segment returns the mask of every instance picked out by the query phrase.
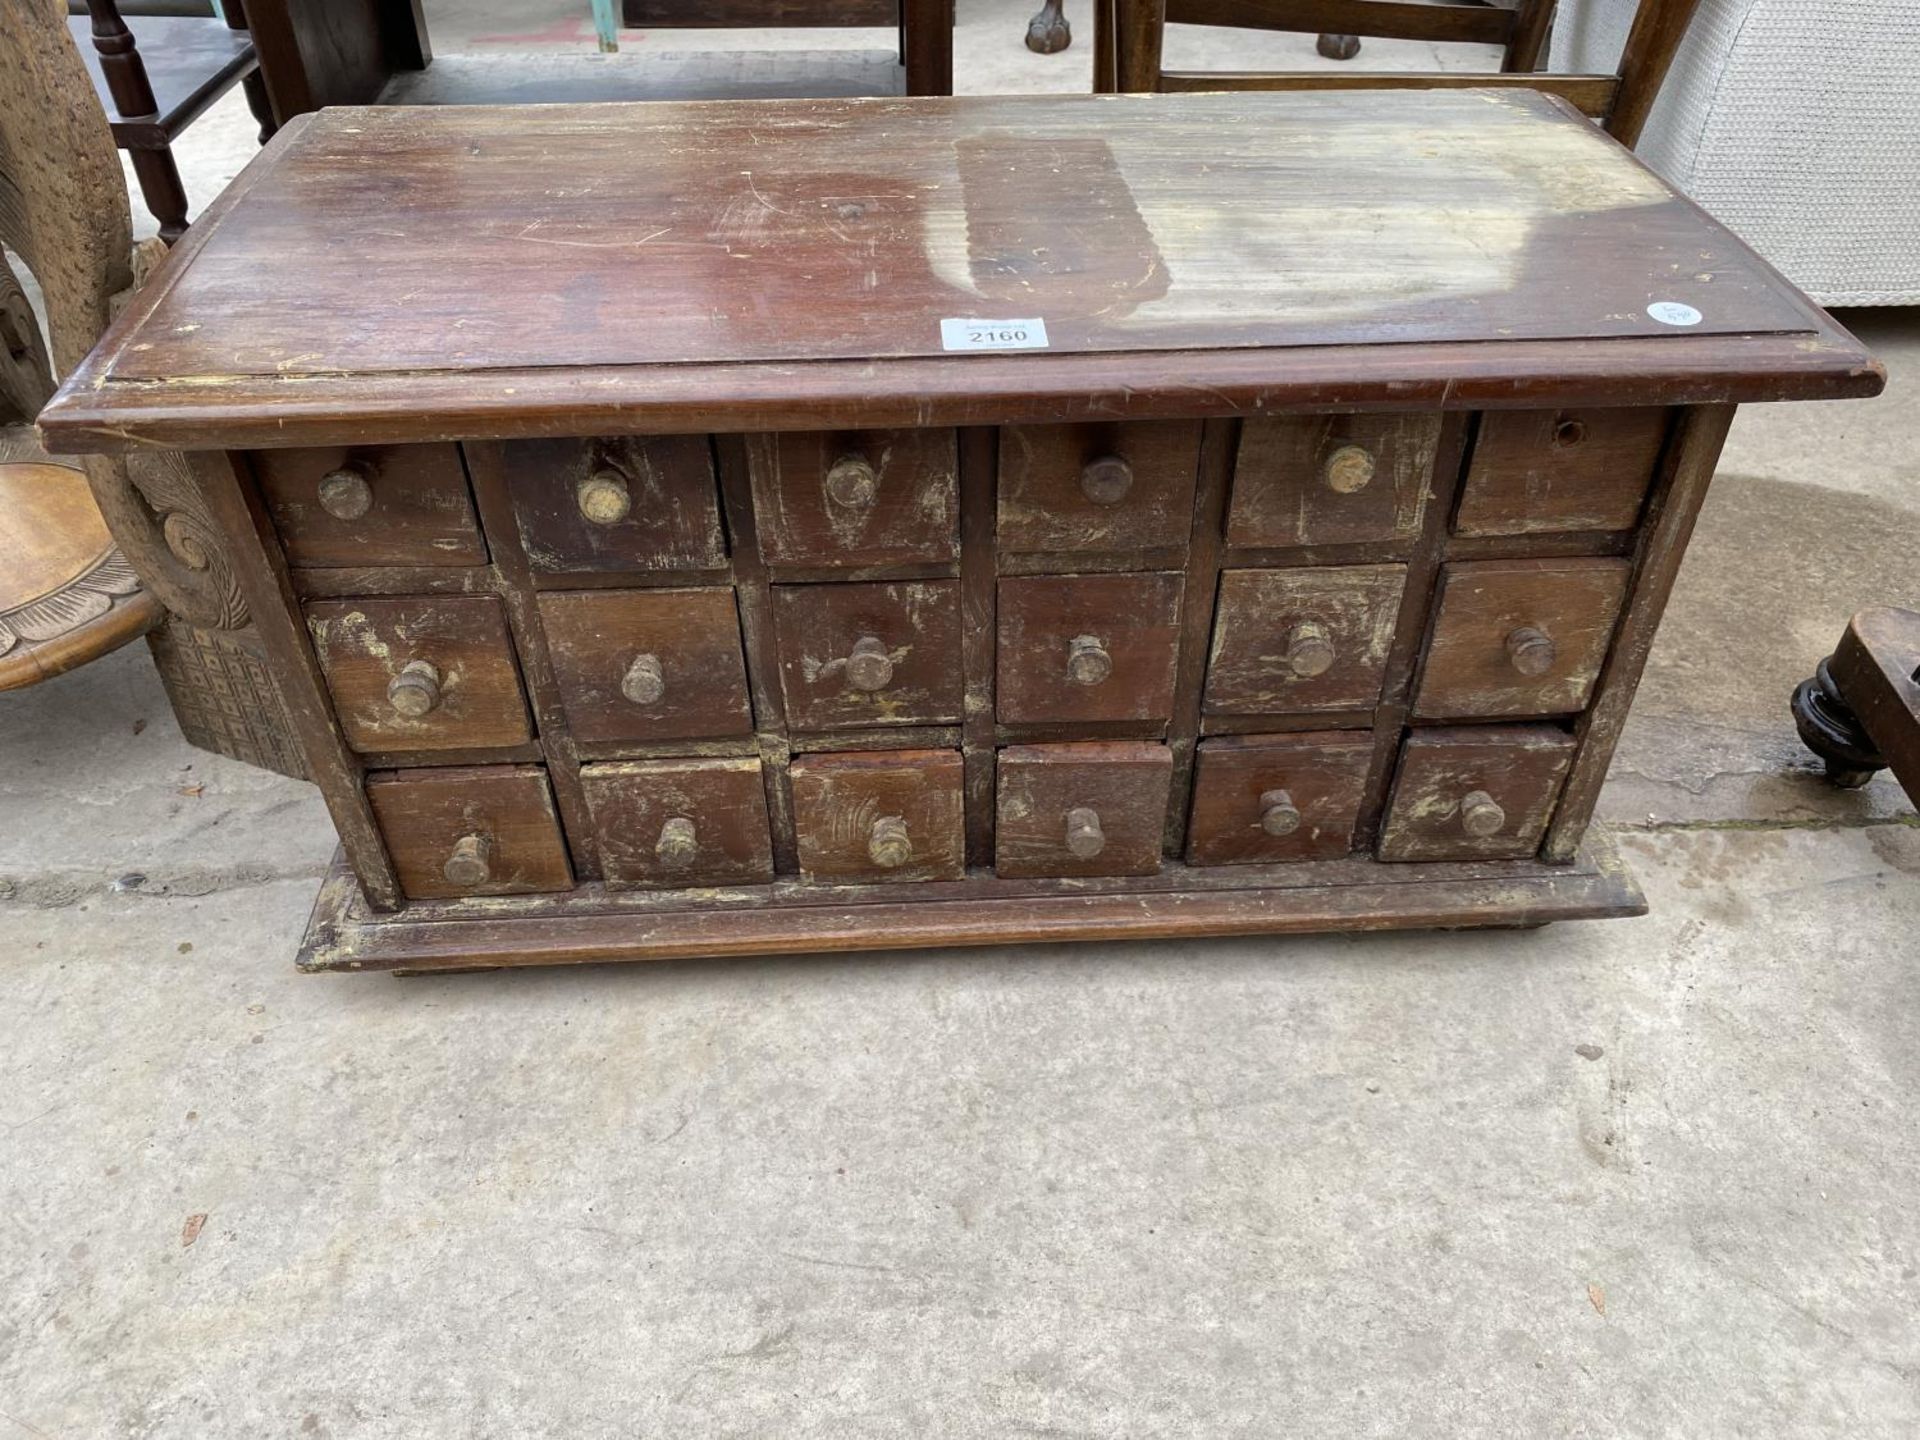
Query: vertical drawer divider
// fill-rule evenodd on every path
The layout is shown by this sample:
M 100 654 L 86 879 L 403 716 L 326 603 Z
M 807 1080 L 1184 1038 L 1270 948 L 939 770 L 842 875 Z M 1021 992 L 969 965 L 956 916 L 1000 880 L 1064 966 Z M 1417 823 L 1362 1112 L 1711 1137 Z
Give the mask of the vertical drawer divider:
M 1183 591 L 1173 708 L 1166 736 L 1173 762 L 1163 846 L 1165 856 L 1178 858 L 1184 850 L 1197 741 L 1201 726 L 1202 698 L 1214 625 L 1216 600 L 1224 554 L 1224 531 L 1232 472 L 1242 424 L 1238 419 L 1217 419 L 1204 422 Z

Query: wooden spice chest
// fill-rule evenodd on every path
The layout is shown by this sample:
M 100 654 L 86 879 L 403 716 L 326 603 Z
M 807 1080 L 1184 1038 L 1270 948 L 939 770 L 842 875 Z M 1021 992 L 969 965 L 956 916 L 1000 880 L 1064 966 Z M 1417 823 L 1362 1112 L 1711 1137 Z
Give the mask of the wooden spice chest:
M 55 449 L 183 449 L 262 630 L 344 844 L 301 955 L 311 968 L 431 968 L 1057 939 L 1506 924 L 1638 913 L 1641 898 L 1588 820 L 1736 402 L 1871 395 L 1883 378 L 1868 354 L 1729 235 L 1560 102 L 1521 92 L 1450 91 L 331 111 L 290 124 L 238 180 L 41 418 Z

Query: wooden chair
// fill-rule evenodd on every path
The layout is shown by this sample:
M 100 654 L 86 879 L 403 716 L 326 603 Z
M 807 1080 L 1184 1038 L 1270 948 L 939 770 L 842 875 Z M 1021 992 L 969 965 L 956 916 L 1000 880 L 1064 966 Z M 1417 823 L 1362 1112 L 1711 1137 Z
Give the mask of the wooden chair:
M 239 0 L 226 0 L 227 20 L 209 16 L 139 16 L 144 51 L 121 15 L 117 0 L 85 0 L 86 14 L 72 16 L 68 22 L 87 65 L 92 85 L 108 115 L 115 143 L 129 154 L 146 205 L 159 223 L 160 237 L 171 246 L 188 224 L 188 199 L 171 149 L 173 141 L 217 99 L 237 83 L 243 84 L 263 143 L 276 127 Z
M 1920 614 L 1887 606 L 1862 610 L 1851 619 L 1834 653 L 1820 662 L 1815 675 L 1801 684 L 1792 695 L 1791 710 L 1802 741 L 1824 762 L 1829 780 L 1840 788 L 1862 788 L 1882 768 L 1890 769 L 1911 800 L 1920 805 Z
M 248 612 L 214 524 L 177 453 L 154 450 L 124 457 L 86 457 L 82 471 L 48 461 L 25 425 L 0 430 L 0 614 L 11 640 L 0 654 L 4 685 L 28 684 L 85 662 L 146 631 L 185 737 L 197 745 L 290 774 L 303 774 L 283 702 L 254 646 Z M 45 305 L 48 342 L 35 359 L 35 341 L 9 339 L 0 380 L 0 425 L 12 418 L 31 418 L 52 389 L 51 374 L 77 365 L 164 249 L 156 240 L 134 247 L 126 186 L 109 125 L 57 3 L 0 3 L 0 243 L 17 255 L 38 282 Z M 0 308 L 8 335 L 38 326 L 0 264 Z
M 1637 140 L 1699 0 L 1641 0 L 1617 73 L 1598 75 L 1535 74 L 1553 17 L 1554 0 L 1523 0 L 1513 9 L 1454 3 L 1418 4 L 1400 0 L 1096 0 L 1095 90 L 1104 93 L 1321 89 L 1521 87 L 1561 96 L 1598 121 L 1620 142 L 1631 147 Z M 1275 73 L 1165 71 L 1162 65 L 1164 30 L 1168 23 L 1321 34 L 1472 43 L 1502 47 L 1500 73 L 1318 71 Z

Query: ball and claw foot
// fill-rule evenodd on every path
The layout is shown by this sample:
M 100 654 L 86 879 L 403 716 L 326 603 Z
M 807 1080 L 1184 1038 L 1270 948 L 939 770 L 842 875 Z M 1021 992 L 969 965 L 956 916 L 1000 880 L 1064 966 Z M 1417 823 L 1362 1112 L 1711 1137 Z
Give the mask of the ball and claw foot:
M 1045 0 L 1044 6 L 1030 21 L 1025 40 L 1027 48 L 1039 54 L 1053 54 L 1068 48 L 1071 42 L 1071 30 L 1063 12 L 1063 0 Z
M 1331 60 L 1344 61 L 1352 59 L 1360 50 L 1361 42 L 1358 36 L 1321 33 L 1318 37 L 1316 47 L 1320 55 Z
M 1853 789 L 1865 786 L 1886 763 L 1860 725 L 1833 682 L 1828 660 L 1821 660 L 1814 677 L 1800 683 L 1792 696 L 1791 709 L 1799 736 L 1808 749 L 1825 763 L 1827 780 L 1838 788 Z

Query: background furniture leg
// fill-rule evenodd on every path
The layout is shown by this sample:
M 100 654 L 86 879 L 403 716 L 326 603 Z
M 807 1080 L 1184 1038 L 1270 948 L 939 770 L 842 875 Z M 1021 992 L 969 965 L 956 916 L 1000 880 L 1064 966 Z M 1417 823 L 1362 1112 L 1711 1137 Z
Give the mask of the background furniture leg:
M 1071 30 L 1063 12 L 1063 0 L 1045 0 L 1043 7 L 1030 21 L 1025 41 L 1029 50 L 1042 54 L 1052 54 L 1068 48 L 1071 43 Z
M 1357 36 L 1351 35 L 1321 33 L 1318 38 L 1316 48 L 1320 55 L 1329 59 L 1343 61 L 1352 59 L 1360 51 L 1361 43 Z
M 170 247 L 185 233 L 188 222 L 188 201 L 177 166 L 169 150 L 136 150 L 128 152 L 145 201 L 150 212 L 159 223 L 159 237 Z

